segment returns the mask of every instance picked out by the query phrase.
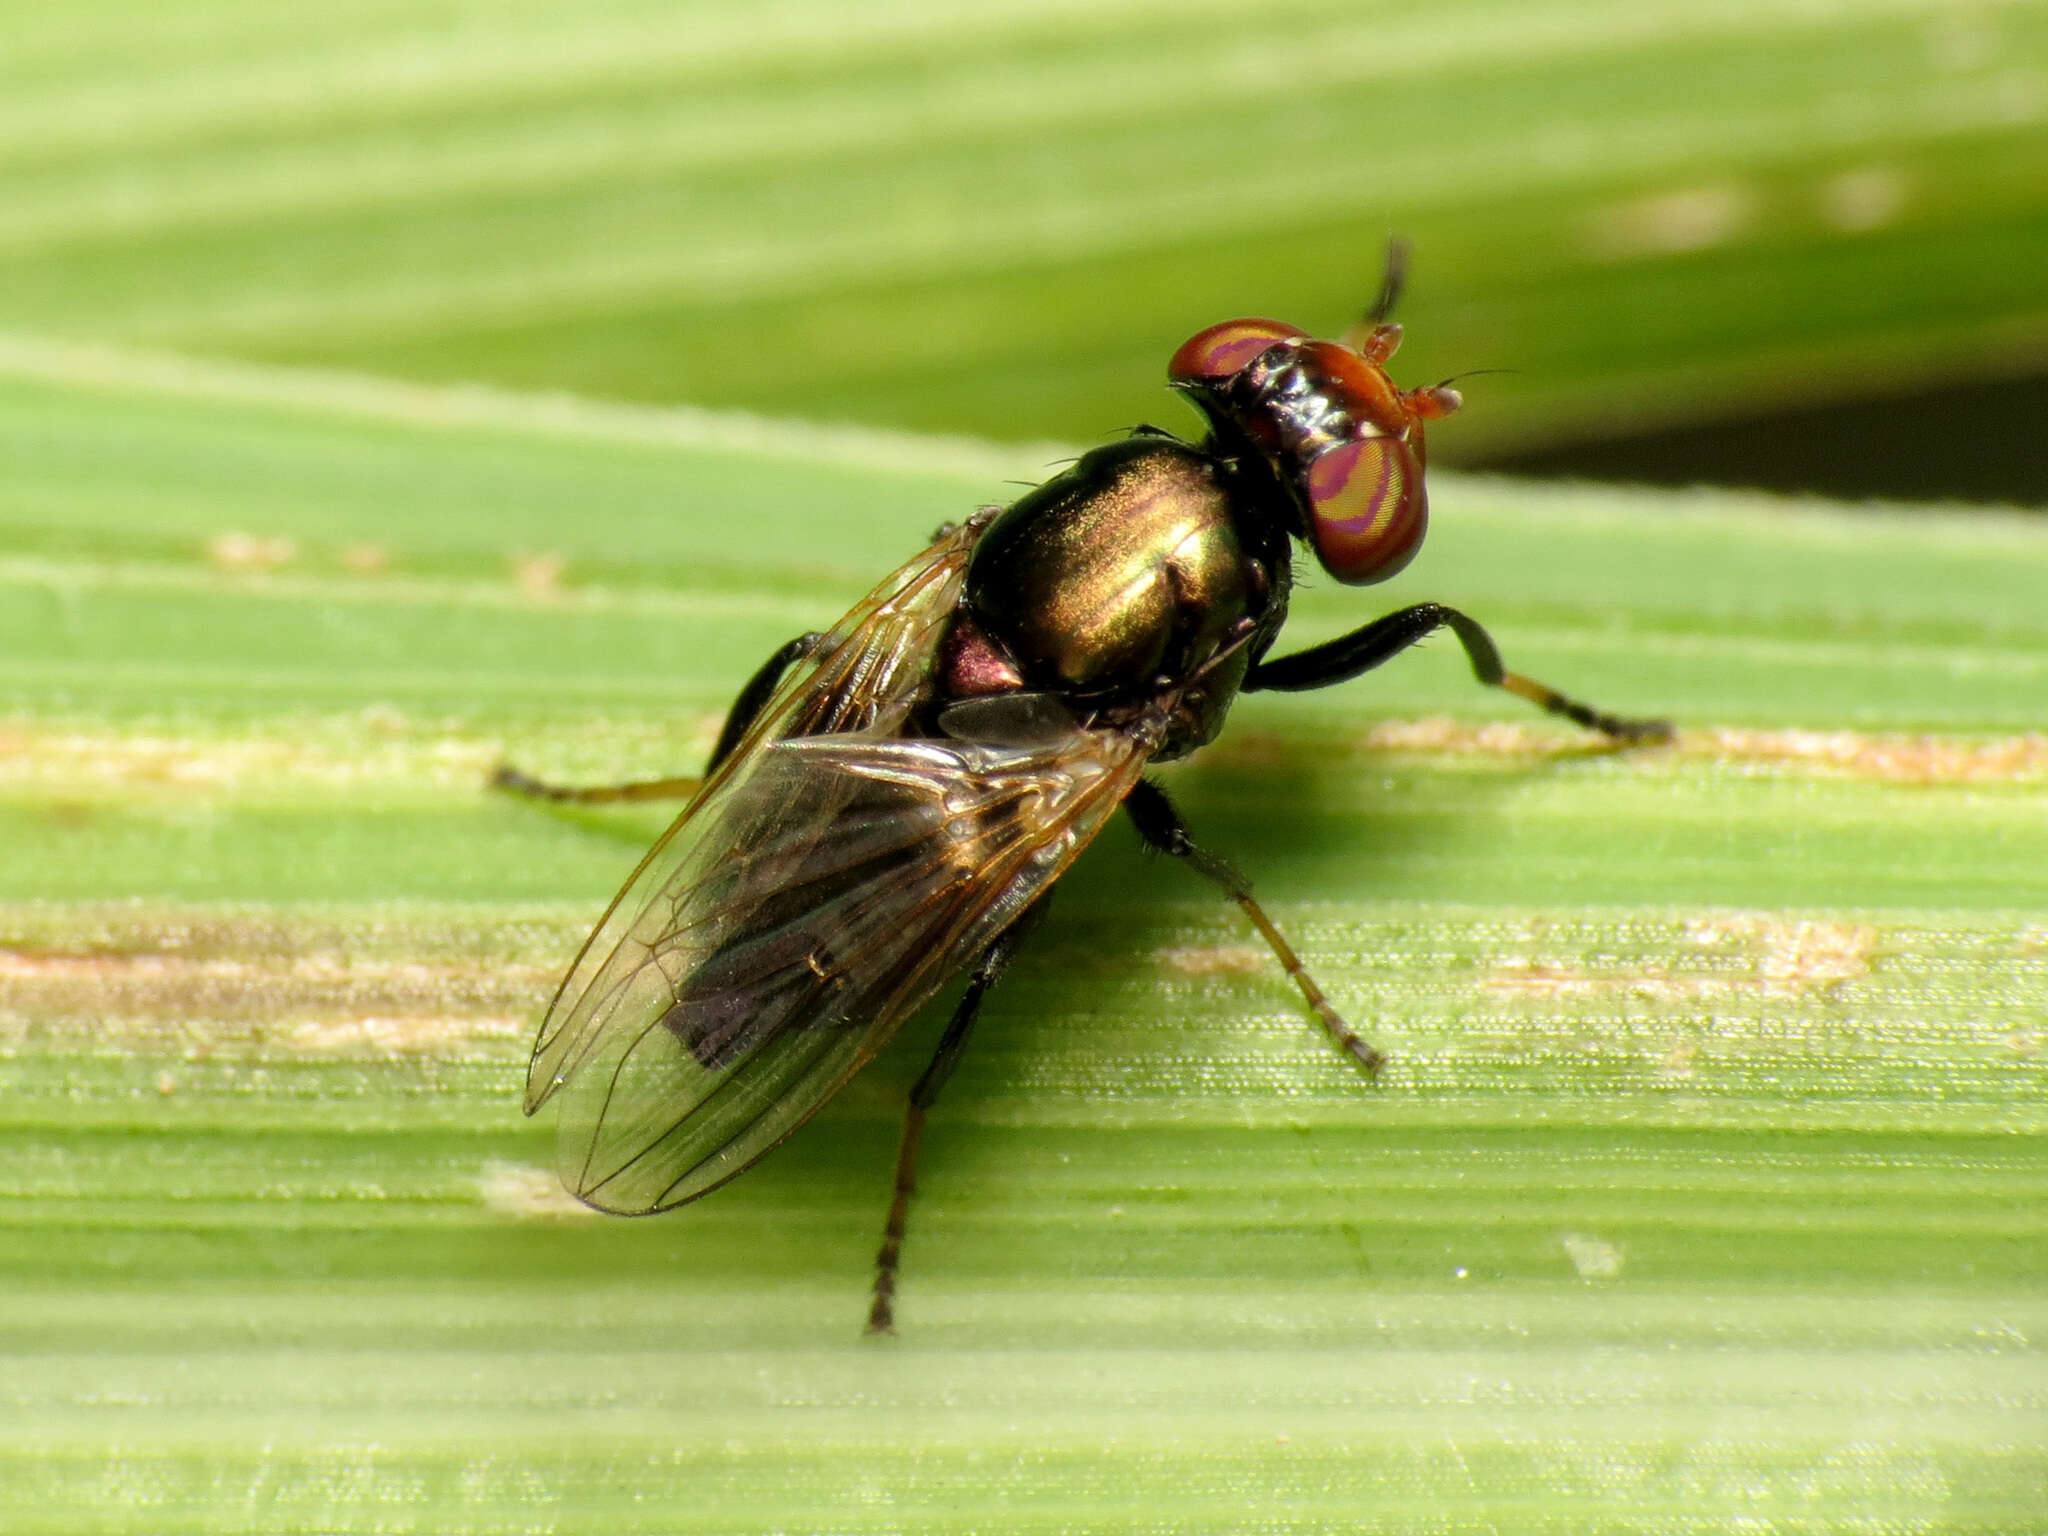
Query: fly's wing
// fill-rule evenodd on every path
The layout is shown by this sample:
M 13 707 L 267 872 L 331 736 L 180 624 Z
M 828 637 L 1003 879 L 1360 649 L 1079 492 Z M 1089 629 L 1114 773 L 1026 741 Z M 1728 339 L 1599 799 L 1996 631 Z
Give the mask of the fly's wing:
M 682 868 L 699 845 L 730 838 L 728 799 L 768 743 L 779 738 L 840 732 L 892 733 L 901 723 L 927 674 L 940 635 L 962 589 L 969 554 L 984 518 L 945 531 L 929 548 L 883 581 L 824 638 L 812 660 L 791 670 L 746 735 L 647 855 L 590 936 L 549 1006 L 531 1060 L 524 1107 L 531 1115 L 580 1067 L 612 1007 L 620 967 L 637 964 L 628 936 L 642 931 L 650 910 L 670 901 L 689 881 Z
M 963 968 L 1064 870 L 1120 804 L 1151 752 L 1134 734 L 1073 728 L 1051 741 L 1012 746 L 839 735 L 767 741 L 701 810 L 694 808 L 662 851 L 664 876 L 614 943 L 572 1010 L 587 1021 L 563 1091 L 562 1176 L 574 1194 L 603 1210 L 644 1214 L 688 1201 L 736 1176 L 811 1116 L 946 979 Z

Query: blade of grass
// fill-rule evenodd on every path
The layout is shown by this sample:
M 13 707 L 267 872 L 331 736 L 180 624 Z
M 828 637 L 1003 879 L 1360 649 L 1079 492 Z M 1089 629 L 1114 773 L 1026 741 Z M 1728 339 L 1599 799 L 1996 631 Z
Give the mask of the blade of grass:
M 1473 688 L 1448 647 L 1325 696 L 1244 700 L 1219 745 L 1174 773 L 1192 821 L 1248 867 L 1328 988 L 1394 1055 L 1384 1087 L 1368 1091 L 1329 1054 L 1231 912 L 1112 832 L 1063 888 L 1061 907 L 1005 987 L 933 1123 L 896 1342 L 856 1335 L 900 1099 L 932 1020 L 744 1182 L 671 1220 L 579 1220 L 552 1191 L 548 1129 L 515 1113 L 528 1027 L 579 934 L 660 823 L 652 812 L 556 815 L 482 793 L 498 755 L 573 777 L 672 771 L 701 755 L 724 695 L 775 640 L 832 614 L 946 515 L 1005 494 L 996 466 L 783 455 L 662 417 L 358 383 L 345 402 L 290 374 L 74 370 L 15 350 L 0 395 L 0 1167 L 1 1524 L 11 1531 L 552 1530 L 1712 1530 L 2025 1530 L 2048 1472 L 2043 1380 L 2048 743 L 2039 734 L 2048 540 L 2022 520 L 1898 520 L 1735 498 L 1577 493 L 1441 478 L 1438 540 L 1384 604 L 1434 595 L 1482 612 L 1517 663 L 1624 709 L 1668 708 L 1688 729 L 1675 750 L 1605 755 Z M 1298 618 L 1305 639 L 1356 619 L 1357 595 L 1311 589 Z

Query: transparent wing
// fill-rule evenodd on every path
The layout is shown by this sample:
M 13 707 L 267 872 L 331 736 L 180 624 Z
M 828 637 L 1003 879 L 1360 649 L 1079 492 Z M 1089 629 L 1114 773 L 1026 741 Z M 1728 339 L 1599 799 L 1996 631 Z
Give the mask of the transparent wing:
M 749 731 L 648 854 L 597 925 L 561 984 L 542 1023 L 529 1070 L 525 1109 L 532 1114 L 580 1067 L 608 1013 L 601 1006 L 611 992 L 595 984 L 629 934 L 638 931 L 650 906 L 673 899 L 694 848 L 725 823 L 727 799 L 768 743 L 779 738 L 847 732 L 893 734 L 914 703 L 939 637 L 960 593 L 969 553 L 984 518 L 947 530 L 926 550 L 882 582 L 829 632 L 811 661 L 791 670 Z
M 804 1122 L 922 1004 L 1053 882 L 1120 804 L 1150 753 L 1132 734 L 1074 729 L 1039 745 L 1012 746 L 839 735 L 767 741 L 702 811 L 693 809 L 666 847 L 663 878 L 606 954 L 573 1007 L 583 1044 L 566 1069 L 561 1143 L 563 1180 L 581 1199 L 606 1210 L 642 1214 L 689 1201 L 737 1175 Z

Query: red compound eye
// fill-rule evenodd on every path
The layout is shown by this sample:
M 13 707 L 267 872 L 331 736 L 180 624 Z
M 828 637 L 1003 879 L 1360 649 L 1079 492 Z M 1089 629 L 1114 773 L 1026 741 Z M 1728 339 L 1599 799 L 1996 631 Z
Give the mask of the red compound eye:
M 1336 579 L 1347 584 L 1369 584 L 1395 576 L 1417 552 L 1426 530 L 1427 511 L 1419 425 L 1410 430 L 1415 444 L 1393 436 L 1368 437 L 1334 445 L 1311 462 L 1301 482 L 1311 518 L 1310 538 L 1321 564 Z
M 1299 328 L 1269 319 L 1247 318 L 1218 323 L 1194 335 L 1178 349 L 1169 363 L 1169 380 L 1175 384 L 1219 383 L 1235 374 L 1275 343 L 1299 338 L 1307 334 Z

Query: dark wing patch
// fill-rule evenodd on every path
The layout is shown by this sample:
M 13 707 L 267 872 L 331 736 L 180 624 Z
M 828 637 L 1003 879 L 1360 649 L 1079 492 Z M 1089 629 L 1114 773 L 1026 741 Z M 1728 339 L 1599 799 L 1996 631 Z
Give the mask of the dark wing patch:
M 952 529 L 870 592 L 827 636 L 812 661 L 791 671 L 740 743 L 646 856 L 593 931 L 557 992 L 544 1019 L 530 1064 L 525 1105 L 532 1114 L 568 1079 L 591 1049 L 594 1030 L 624 1002 L 612 958 L 649 908 L 679 885 L 679 870 L 709 829 L 723 827 L 725 799 L 768 742 L 781 738 L 848 732 L 893 734 L 913 705 L 964 581 L 967 559 L 981 525 L 976 520 Z
M 1150 754 L 1132 735 L 1078 729 L 1062 740 L 1023 748 L 831 735 L 767 742 L 703 816 L 691 815 L 664 861 L 669 874 L 597 967 L 588 990 L 570 1006 L 582 1046 L 565 1068 L 561 1172 L 573 1193 L 602 1209 L 639 1214 L 681 1204 L 734 1177 L 799 1126 L 923 1004 L 1056 879 L 1120 804 Z

